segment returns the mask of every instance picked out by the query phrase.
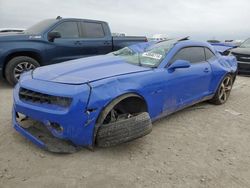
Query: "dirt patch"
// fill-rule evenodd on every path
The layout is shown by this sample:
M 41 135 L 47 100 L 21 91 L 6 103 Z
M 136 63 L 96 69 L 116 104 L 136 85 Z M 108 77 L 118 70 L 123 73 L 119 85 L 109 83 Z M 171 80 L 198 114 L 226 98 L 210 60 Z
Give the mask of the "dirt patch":
M 13 130 L 11 123 L 12 88 L 2 81 L 0 81 L 0 99 L 1 103 L 0 114 L 0 187 L 51 187 L 55 188 L 74 187 L 99 187 L 103 188 L 120 187 L 181 187 L 185 188 L 190 187 L 209 187 L 213 188 L 218 187 L 250 187 L 250 116 L 250 77 L 238 77 L 228 102 L 224 105 L 216 106 L 206 103 L 194 106 L 165 118 L 154 123 L 152 133 L 147 136 L 132 142 L 115 147 L 103 149 L 97 147 L 94 152 L 84 149 L 74 154 L 68 155 L 57 155 L 49 153 L 38 148 Z

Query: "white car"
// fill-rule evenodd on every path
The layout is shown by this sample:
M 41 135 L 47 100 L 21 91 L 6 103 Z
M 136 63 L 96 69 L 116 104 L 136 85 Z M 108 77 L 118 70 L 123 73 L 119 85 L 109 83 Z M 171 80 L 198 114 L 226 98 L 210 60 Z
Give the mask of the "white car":
M 153 35 L 154 36 L 150 39 L 154 41 L 159 41 L 168 40 L 169 38 L 167 35 L 163 34 L 157 34 Z
M 22 32 L 26 29 L 20 28 L 0 28 L 0 33 L 13 32 Z

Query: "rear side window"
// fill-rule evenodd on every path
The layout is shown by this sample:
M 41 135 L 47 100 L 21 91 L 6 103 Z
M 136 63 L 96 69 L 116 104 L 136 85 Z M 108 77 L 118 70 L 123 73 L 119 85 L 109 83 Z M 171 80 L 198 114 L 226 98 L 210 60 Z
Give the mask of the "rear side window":
M 103 38 L 105 35 L 103 28 L 101 23 L 96 23 L 86 22 L 81 23 L 83 24 L 83 38 Z
M 206 60 L 207 60 L 211 59 L 215 57 L 215 55 L 210 49 L 206 48 L 205 49 Z
M 64 22 L 62 23 L 56 27 L 53 31 L 58 32 L 61 34 L 61 38 L 79 38 L 79 33 L 78 29 L 77 22 Z
M 182 49 L 178 52 L 176 54 L 171 61 L 171 63 L 172 63 L 177 60 L 186 60 L 192 63 L 197 63 L 205 61 L 205 55 L 204 48 L 202 47 L 187 47 Z

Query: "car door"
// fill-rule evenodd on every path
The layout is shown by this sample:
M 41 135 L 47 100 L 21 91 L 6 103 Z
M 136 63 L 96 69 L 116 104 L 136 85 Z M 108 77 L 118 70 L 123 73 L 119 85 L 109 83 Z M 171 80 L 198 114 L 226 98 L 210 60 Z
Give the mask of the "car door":
M 204 47 L 186 47 L 178 51 L 169 62 L 168 66 L 173 63 L 177 60 L 186 60 L 190 62 L 191 66 L 187 68 L 179 68 L 169 72 L 167 67 L 166 69 L 167 79 L 165 90 L 166 95 L 165 96 L 165 100 L 163 108 L 163 111 L 169 113 L 194 103 L 202 99 L 206 96 L 210 94 L 209 87 L 210 89 L 211 75 L 212 73 L 210 64 L 206 61 Z
M 49 32 L 59 32 L 61 36 L 60 38 L 57 38 L 50 42 L 49 43 L 46 53 L 47 58 L 51 60 L 50 64 L 51 63 L 56 63 L 65 61 L 82 57 L 83 55 L 80 44 L 80 34 L 78 25 L 77 21 L 66 21 L 62 22 L 58 25 L 52 30 Z
M 81 35 L 80 44 L 82 52 L 87 56 L 100 55 L 110 53 L 112 50 L 112 38 L 110 33 L 106 33 L 105 26 L 103 22 L 82 21 L 80 25 L 81 25 Z

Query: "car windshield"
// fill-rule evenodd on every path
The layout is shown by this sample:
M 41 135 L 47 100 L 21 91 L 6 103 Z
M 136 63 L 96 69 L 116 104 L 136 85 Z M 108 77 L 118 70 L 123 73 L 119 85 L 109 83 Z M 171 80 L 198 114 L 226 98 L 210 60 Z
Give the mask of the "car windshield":
M 240 47 L 246 48 L 250 48 L 250 39 L 248 39 L 242 43 Z
M 167 40 L 169 41 L 164 41 L 160 42 L 148 47 L 145 51 L 141 53 L 137 53 L 128 47 L 126 47 L 120 50 L 113 52 L 112 54 L 116 56 L 122 57 L 126 62 L 140 66 L 152 67 L 153 68 L 157 67 L 162 61 L 166 56 L 169 51 L 174 45 L 177 41 L 175 40 Z
M 41 34 L 43 32 L 52 25 L 58 21 L 54 19 L 48 19 L 43 21 L 42 21 L 32 26 L 24 31 L 24 33 L 31 34 Z

